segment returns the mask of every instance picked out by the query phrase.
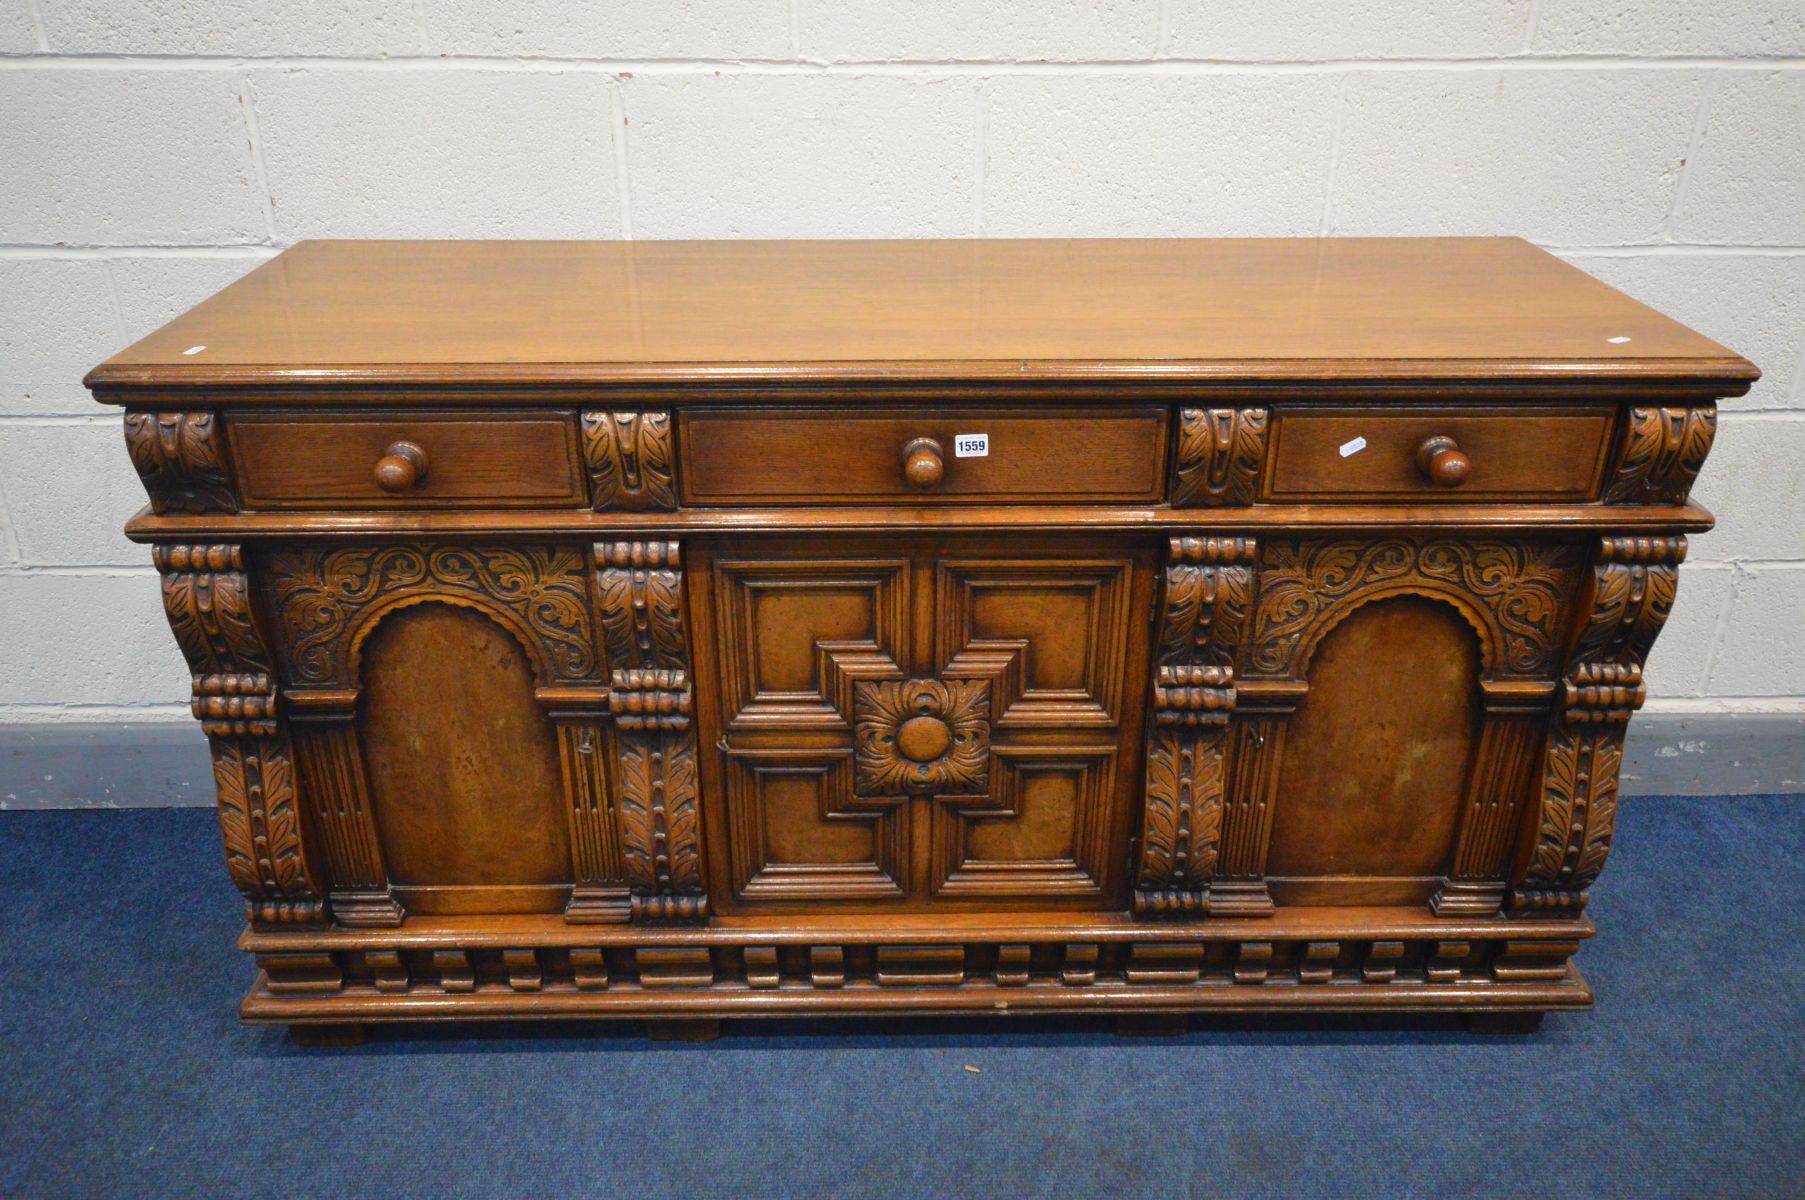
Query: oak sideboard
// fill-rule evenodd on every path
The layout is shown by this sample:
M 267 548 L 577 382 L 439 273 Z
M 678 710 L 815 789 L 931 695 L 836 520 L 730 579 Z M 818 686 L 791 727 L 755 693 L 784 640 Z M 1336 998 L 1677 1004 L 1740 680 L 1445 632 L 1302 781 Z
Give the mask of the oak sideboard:
M 220 830 L 257 971 L 241 1015 L 317 1042 L 358 1037 L 375 1020 L 633 1016 L 659 1036 L 709 1036 L 722 1018 L 801 1014 L 1097 1012 L 1155 1032 L 1204 1011 L 1453 1011 L 1484 1028 L 1533 1029 L 1543 1013 L 1593 1005 L 1574 958 L 1593 930 L 1586 902 L 1610 849 L 1625 725 L 1644 699 L 1643 664 L 1672 604 L 1687 537 L 1712 525 L 1688 493 L 1713 440 L 1717 399 L 1747 391 L 1752 364 L 1522 241 L 1506 239 L 663 242 L 302 242 L 89 374 L 96 399 L 122 408 L 126 447 L 150 500 L 126 528 L 150 549 L 215 769 Z

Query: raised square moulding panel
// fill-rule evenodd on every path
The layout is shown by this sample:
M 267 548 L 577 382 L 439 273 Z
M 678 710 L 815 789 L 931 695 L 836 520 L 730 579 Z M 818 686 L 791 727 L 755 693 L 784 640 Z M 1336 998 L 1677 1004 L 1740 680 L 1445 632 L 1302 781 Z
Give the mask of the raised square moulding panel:
M 1111 800 L 1115 787 L 1115 746 L 1077 744 L 1050 748 L 1004 747 L 995 749 L 991 792 L 985 797 L 941 797 L 933 812 L 934 892 L 942 898 L 1022 898 L 1042 896 L 1101 896 L 1116 874 L 1112 855 Z
M 1118 767 L 1139 751 L 1139 686 L 1148 649 L 1131 615 L 1153 601 L 1155 546 L 1090 537 L 1012 539 L 862 536 L 830 539 L 696 539 L 691 564 L 711 580 L 697 626 L 717 647 L 718 705 L 704 705 L 718 726 L 702 730 L 708 767 L 721 781 L 707 821 L 711 842 L 732 864 L 719 890 L 745 913 L 815 898 L 921 911 L 938 906 L 1104 910 L 1124 903 L 1127 842 L 1137 780 Z
M 1125 620 L 1133 558 L 1064 560 L 950 559 L 938 563 L 937 631 L 940 672 L 946 678 L 975 677 L 992 679 L 994 722 L 999 729 L 1092 726 L 1112 727 L 1120 721 L 1128 632 Z
M 883 558 L 784 561 L 776 557 L 753 560 L 718 559 L 714 564 L 724 723 L 730 728 L 778 727 L 850 729 L 853 684 L 860 679 L 902 679 L 911 625 L 909 605 L 912 566 L 907 559 Z
M 870 803 L 856 796 L 851 783 L 852 756 L 849 751 L 748 750 L 728 756 L 726 808 L 731 827 L 734 889 L 740 898 L 750 900 L 818 899 L 879 900 L 903 896 L 910 827 L 908 806 L 889 798 Z
M 1167 414 L 1164 408 L 1114 406 L 1109 411 L 1041 408 L 1036 410 L 858 408 L 818 410 L 692 409 L 679 414 L 680 485 L 685 504 L 754 504 L 1023 502 L 1067 503 L 1153 501 L 1164 498 Z M 905 453 L 921 439 L 932 441 L 940 472 L 931 483 L 911 482 L 904 472 Z M 955 440 L 978 435 L 986 439 L 983 455 L 961 455 Z

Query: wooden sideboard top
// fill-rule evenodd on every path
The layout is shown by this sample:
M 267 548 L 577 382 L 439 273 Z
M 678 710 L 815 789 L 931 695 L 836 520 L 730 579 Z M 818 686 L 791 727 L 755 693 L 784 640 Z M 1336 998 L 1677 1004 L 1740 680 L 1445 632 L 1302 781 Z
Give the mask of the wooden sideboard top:
M 1517 238 L 1438 239 L 994 240 L 665 242 L 313 241 L 299 244 L 91 372 L 87 381 L 106 400 L 129 402 L 137 389 L 288 385 L 691 386 L 798 383 L 1419 380 L 1707 381 L 1737 395 L 1759 374 L 1749 361 Z

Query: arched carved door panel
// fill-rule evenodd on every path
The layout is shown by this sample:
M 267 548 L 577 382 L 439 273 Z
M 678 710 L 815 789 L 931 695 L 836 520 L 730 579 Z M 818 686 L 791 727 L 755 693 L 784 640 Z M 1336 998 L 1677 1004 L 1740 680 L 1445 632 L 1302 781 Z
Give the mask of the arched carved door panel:
M 1457 611 L 1442 601 L 1398 595 L 1361 607 L 1327 633 L 1315 650 L 1308 678 L 1310 687 L 1291 722 L 1278 768 L 1279 803 L 1274 814 L 1267 864 L 1267 878 L 1276 903 L 1346 902 L 1399 903 L 1425 902 L 1449 870 L 1459 828 L 1461 803 L 1481 720 L 1480 657 L 1476 636 Z
M 572 881 L 557 732 L 534 698 L 535 682 L 527 654 L 504 627 L 479 610 L 432 602 L 391 610 L 363 645 L 362 662 L 362 739 L 373 816 L 386 860 L 391 887 L 407 912 L 425 914 L 555 912 L 564 909 Z
M 1571 546 L 1554 541 L 1393 536 L 1334 539 L 1173 538 L 1166 571 L 1136 910 L 1143 917 L 1266 916 L 1278 902 L 1328 904 L 1396 903 L 1425 898 L 1437 913 L 1480 915 L 1499 912 L 1524 813 L 1535 801 L 1534 773 L 1556 695 L 1582 559 Z M 1350 713 L 1369 713 L 1354 737 L 1333 727 Z M 1380 793 L 1390 791 L 1392 813 L 1381 821 Z M 1413 761 L 1427 742 L 1433 770 Z M 1320 682 L 1323 703 L 1309 703 Z
M 572 921 L 625 921 L 630 908 L 610 786 L 613 732 L 608 716 L 607 656 L 598 635 L 592 551 L 575 544 L 484 545 L 407 543 L 271 549 L 262 561 L 305 805 L 322 851 L 332 916 L 343 925 L 398 925 L 406 914 L 562 912 Z

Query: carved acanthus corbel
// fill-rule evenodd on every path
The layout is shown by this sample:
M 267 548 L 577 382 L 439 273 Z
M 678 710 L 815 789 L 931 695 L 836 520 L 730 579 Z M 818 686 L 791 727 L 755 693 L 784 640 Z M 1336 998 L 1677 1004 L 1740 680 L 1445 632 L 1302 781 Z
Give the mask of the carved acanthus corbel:
M 614 412 L 586 409 L 581 416 L 582 444 L 591 484 L 592 506 L 595 510 L 676 510 L 677 504 L 668 412 Z
M 322 894 L 307 860 L 288 737 L 277 718 L 277 696 L 271 653 L 253 614 L 242 549 L 235 545 L 159 545 L 153 550 L 168 620 L 192 672 L 192 709 L 210 738 L 220 822 L 229 871 L 245 900 L 248 919 L 259 925 L 314 924 L 326 917 Z
M 1173 538 L 1165 574 L 1147 748 L 1145 799 L 1134 898 L 1134 912 L 1143 917 L 1199 916 L 1208 912 L 1210 887 L 1219 849 L 1225 780 L 1224 750 L 1228 723 L 1236 705 L 1234 657 L 1243 632 L 1251 595 L 1254 543 L 1250 538 Z
M 124 418 L 124 430 L 130 456 L 155 513 L 237 513 L 241 505 L 226 470 L 221 426 L 214 412 L 162 412 L 128 411 Z
M 1672 606 L 1677 589 L 1677 569 L 1687 550 L 1684 537 L 1605 538 L 1600 544 L 1586 623 L 1568 661 L 1559 706 L 1548 735 L 1535 841 L 1525 876 L 1512 890 L 1511 911 L 1527 915 L 1581 911 L 1607 857 L 1613 835 L 1625 725 L 1646 698 L 1642 675 L 1644 661 Z
M 689 647 L 683 619 L 683 587 L 680 548 L 677 542 L 609 542 L 596 546 L 601 623 L 610 666 L 608 707 L 614 728 L 617 769 L 616 789 L 622 857 L 631 889 L 631 913 L 634 921 L 706 919 L 707 905 L 702 871 L 693 692 L 688 673 Z

